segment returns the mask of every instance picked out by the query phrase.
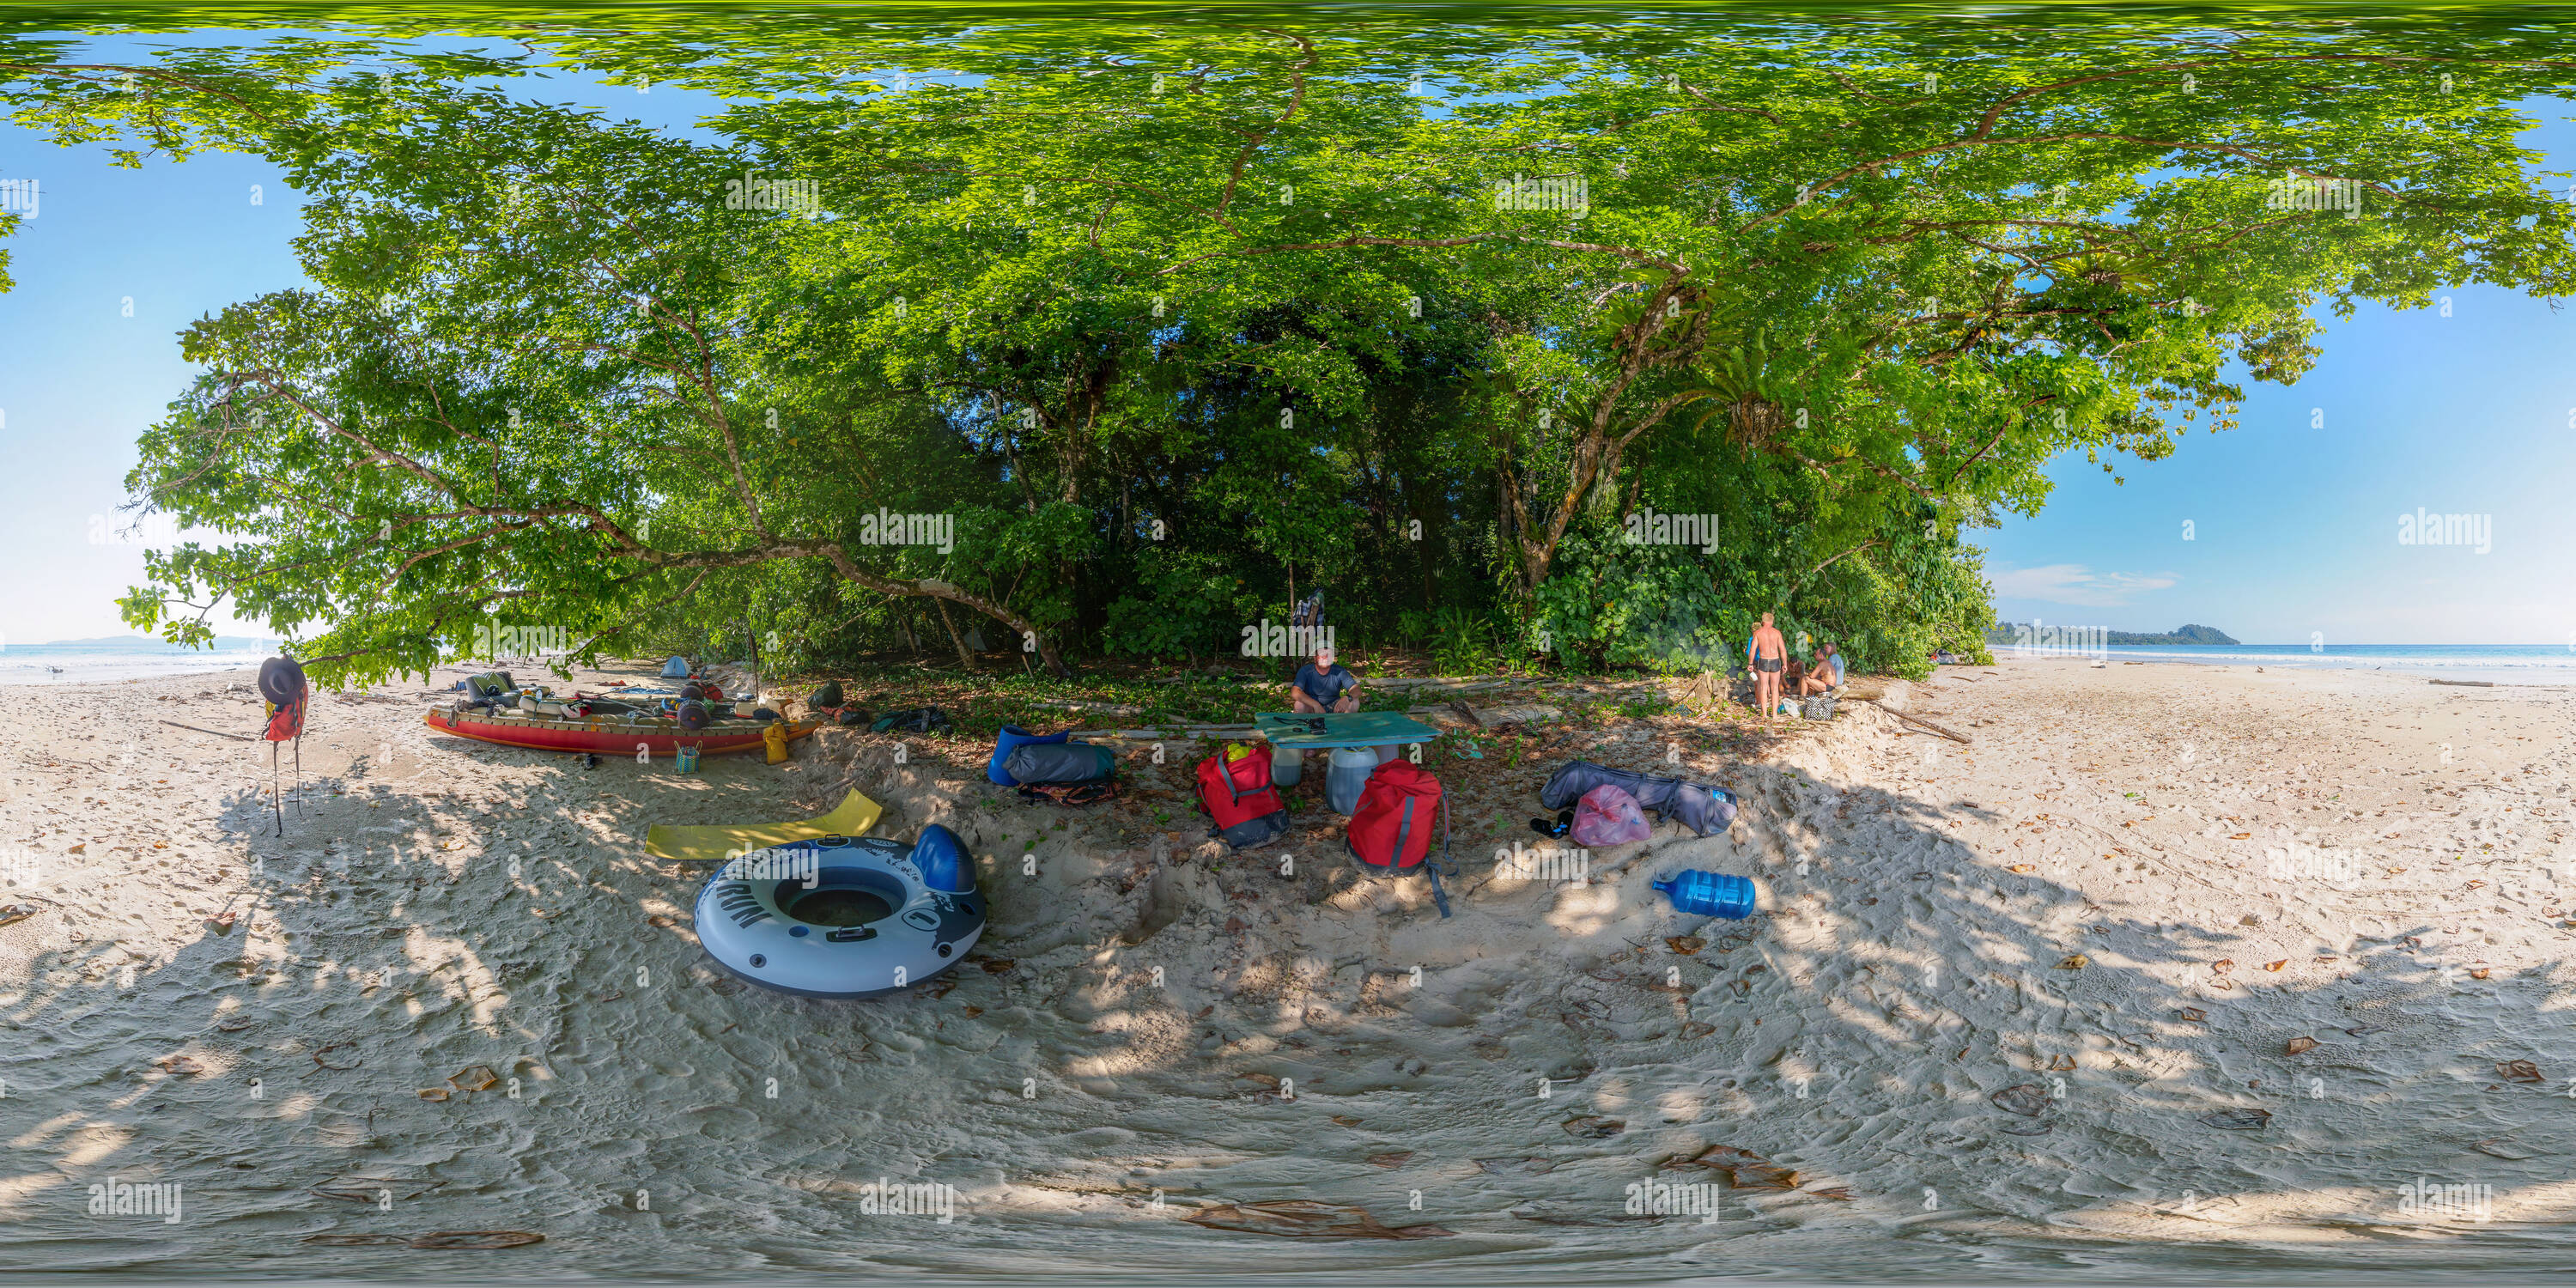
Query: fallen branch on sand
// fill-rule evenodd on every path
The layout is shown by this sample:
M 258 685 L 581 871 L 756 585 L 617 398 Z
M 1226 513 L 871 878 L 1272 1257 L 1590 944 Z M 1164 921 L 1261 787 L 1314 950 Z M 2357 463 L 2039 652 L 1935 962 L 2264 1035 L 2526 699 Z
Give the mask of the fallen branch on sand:
M 1072 738 L 1154 740 L 1176 740 L 1250 738 L 1258 735 L 1257 725 L 1236 726 L 1191 726 L 1171 730 L 1149 729 L 1110 729 L 1074 731 L 1065 736 Z
M 188 730 L 241 741 L 258 741 L 259 739 L 248 736 L 221 732 L 165 720 L 159 720 L 159 723 Z
M 1963 744 L 1973 745 L 1972 739 L 1933 723 L 1896 711 L 1873 700 L 1862 699 L 1874 707 L 1906 723 L 1918 726 Z
M 2466 687 L 2496 687 L 2494 682 L 2442 679 L 2437 679 L 2430 680 L 2430 684 Z

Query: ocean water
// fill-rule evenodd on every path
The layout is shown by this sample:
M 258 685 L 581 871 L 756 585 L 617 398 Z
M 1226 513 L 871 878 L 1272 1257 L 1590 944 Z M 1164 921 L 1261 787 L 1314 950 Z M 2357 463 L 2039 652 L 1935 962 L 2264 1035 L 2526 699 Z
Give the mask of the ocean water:
M 2427 677 L 2519 685 L 2576 685 L 2576 649 L 2554 645 L 2368 645 L 2238 644 L 2178 646 L 2111 646 L 2103 651 L 2108 658 L 2127 661 L 2200 663 L 2319 669 L 2362 669 L 2421 674 Z M 1992 646 L 1997 658 L 2010 658 L 2018 652 L 2012 644 Z M 2033 650 L 2029 656 L 2066 656 L 2067 649 Z
M 109 683 L 129 679 L 255 667 L 263 658 L 273 655 L 273 650 L 235 646 L 215 649 L 191 649 L 167 644 L 109 647 L 86 644 L 50 644 L 0 646 L 0 684 Z

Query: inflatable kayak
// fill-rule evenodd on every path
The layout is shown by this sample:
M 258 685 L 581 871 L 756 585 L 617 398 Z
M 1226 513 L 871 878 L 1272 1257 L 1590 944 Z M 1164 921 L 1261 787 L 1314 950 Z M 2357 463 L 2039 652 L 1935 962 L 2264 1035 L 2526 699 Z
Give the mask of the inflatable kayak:
M 956 966 L 979 938 L 988 917 L 959 837 L 934 823 L 910 846 L 889 839 L 834 836 L 785 843 L 728 860 L 704 884 L 695 903 L 695 930 L 706 953 L 730 974 L 757 986 L 792 995 L 831 999 L 860 998 L 901 990 Z
M 686 728 L 678 719 L 627 704 L 594 701 L 588 714 L 576 714 L 562 704 L 549 703 L 535 711 L 461 704 L 429 710 L 425 722 L 434 730 L 480 741 L 535 750 L 633 756 L 641 749 L 658 761 L 686 746 L 711 754 L 763 749 L 766 721 L 728 716 L 711 718 L 698 728 Z M 785 735 L 791 742 L 814 731 L 819 721 L 789 721 Z

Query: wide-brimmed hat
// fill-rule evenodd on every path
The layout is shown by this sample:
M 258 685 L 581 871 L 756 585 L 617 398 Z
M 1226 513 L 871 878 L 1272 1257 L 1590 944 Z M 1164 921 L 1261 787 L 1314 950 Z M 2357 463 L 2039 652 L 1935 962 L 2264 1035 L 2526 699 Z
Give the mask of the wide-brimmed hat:
M 257 685 L 266 699 L 280 707 L 288 705 L 304 694 L 307 684 L 305 674 L 298 663 L 290 657 L 282 655 L 262 661 Z

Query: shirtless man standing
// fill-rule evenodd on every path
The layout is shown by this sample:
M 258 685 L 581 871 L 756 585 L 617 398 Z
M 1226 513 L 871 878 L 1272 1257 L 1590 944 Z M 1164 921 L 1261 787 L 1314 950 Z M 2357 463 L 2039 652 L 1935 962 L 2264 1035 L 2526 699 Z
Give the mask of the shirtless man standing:
M 1777 706 L 1781 699 L 1781 676 L 1786 660 L 1785 640 L 1773 624 L 1773 613 L 1765 612 L 1751 638 L 1752 654 L 1751 660 L 1756 692 L 1756 704 L 1767 721 L 1777 723 Z

